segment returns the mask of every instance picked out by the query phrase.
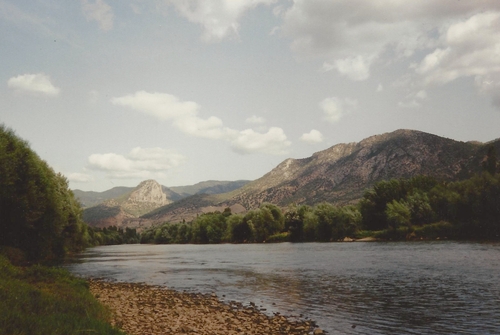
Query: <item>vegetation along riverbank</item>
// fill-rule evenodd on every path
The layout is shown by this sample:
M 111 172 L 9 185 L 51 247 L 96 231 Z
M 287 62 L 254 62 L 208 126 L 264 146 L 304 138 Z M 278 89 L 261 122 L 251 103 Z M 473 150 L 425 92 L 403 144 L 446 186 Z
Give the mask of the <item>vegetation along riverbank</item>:
M 168 223 L 148 229 L 139 235 L 134 229 L 90 228 L 82 219 L 82 209 L 69 188 L 67 178 L 57 173 L 10 130 L 0 125 L 0 334 L 79 334 L 83 333 L 120 334 L 120 330 L 110 325 L 110 321 L 132 333 L 140 329 L 130 322 L 156 324 L 155 320 L 169 314 L 169 323 L 161 323 L 164 327 L 158 331 L 182 332 L 191 329 L 201 333 L 307 333 L 313 330 L 313 323 L 296 323 L 279 316 L 269 317 L 255 310 L 221 303 L 215 298 L 189 295 L 138 285 L 105 284 L 91 281 L 90 286 L 98 298 L 111 309 L 113 314 L 90 294 L 88 283 L 54 266 L 64 260 L 66 256 L 94 245 L 129 243 L 162 243 L 219 243 L 331 241 L 371 237 L 390 240 L 439 238 L 496 240 L 500 238 L 500 206 L 500 176 L 494 150 L 490 151 L 484 165 L 484 172 L 461 182 L 442 182 L 426 176 L 419 176 L 406 180 L 391 180 L 378 183 L 366 193 L 358 204 L 343 206 L 322 203 L 313 207 L 305 205 L 290 205 L 286 210 L 267 203 L 244 214 L 232 214 L 230 210 L 205 214 L 188 223 Z M 154 294 L 162 294 L 171 304 L 167 310 L 153 298 Z M 181 317 L 183 309 L 198 322 L 193 324 Z M 130 302 L 138 302 L 134 310 L 122 310 L 117 308 L 133 307 Z M 126 295 L 131 297 L 128 304 L 118 304 Z M 217 322 L 208 322 L 214 316 Z M 147 309 L 150 313 L 140 312 Z M 112 294 L 112 290 L 121 292 Z

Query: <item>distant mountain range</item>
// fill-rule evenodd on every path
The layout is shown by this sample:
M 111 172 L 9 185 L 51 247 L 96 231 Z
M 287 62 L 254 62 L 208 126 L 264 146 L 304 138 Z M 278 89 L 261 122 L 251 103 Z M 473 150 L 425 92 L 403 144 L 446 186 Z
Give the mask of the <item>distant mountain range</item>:
M 81 198 L 79 192 L 74 193 L 81 201 L 94 204 L 101 199 L 105 202 L 85 210 L 84 217 L 90 224 L 101 226 L 113 223 L 118 226 L 145 227 L 166 221 L 177 222 L 184 220 L 188 221 L 200 214 L 230 207 L 233 212 L 240 212 L 257 207 L 265 201 L 284 207 L 291 203 L 314 205 L 323 201 L 339 204 L 353 203 L 360 199 L 365 191 L 379 181 L 397 178 L 407 178 L 417 175 L 430 175 L 442 180 L 461 180 L 481 171 L 481 164 L 485 157 L 488 145 L 493 145 L 500 150 L 500 139 L 486 143 L 472 142 L 461 142 L 414 130 L 397 130 L 397 131 L 367 138 L 358 143 L 338 144 L 304 159 L 287 159 L 261 178 L 251 182 L 206 182 L 187 187 L 162 188 L 168 203 L 161 205 L 158 201 L 155 208 L 142 205 L 127 205 L 121 201 L 130 197 L 124 194 L 132 194 L 129 188 L 116 188 L 97 194 L 84 191 L 86 198 Z M 157 183 L 153 181 L 142 182 L 138 188 L 144 183 Z M 136 188 L 135 192 L 146 194 Z M 154 199 L 159 199 L 160 195 L 156 194 Z
M 94 226 L 103 227 L 115 225 L 116 226 L 122 226 L 127 224 L 145 214 L 165 205 L 171 204 L 184 198 L 199 194 L 217 194 L 231 191 L 241 187 L 250 182 L 245 180 L 231 181 L 207 181 L 188 186 L 166 187 L 153 180 L 147 180 L 142 182 L 136 187 L 116 187 L 106 191 L 100 192 L 73 190 L 74 195 L 79 201 L 84 209 L 83 217 L 86 222 Z

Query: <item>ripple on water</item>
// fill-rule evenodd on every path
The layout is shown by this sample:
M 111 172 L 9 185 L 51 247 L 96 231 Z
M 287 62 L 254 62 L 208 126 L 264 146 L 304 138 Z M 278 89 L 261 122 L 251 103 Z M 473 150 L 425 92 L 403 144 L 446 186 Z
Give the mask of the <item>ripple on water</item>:
M 91 248 L 78 260 L 82 262 L 68 265 L 72 272 L 85 276 L 103 277 L 123 281 L 143 282 L 167 286 L 174 289 L 208 293 L 215 292 L 226 300 L 239 301 L 246 304 L 253 301 L 267 313 L 278 312 L 311 318 L 332 334 L 500 334 L 500 244 L 492 244 L 444 242 L 420 243 L 324 243 L 245 245 L 174 245 L 164 246 L 136 245 Z

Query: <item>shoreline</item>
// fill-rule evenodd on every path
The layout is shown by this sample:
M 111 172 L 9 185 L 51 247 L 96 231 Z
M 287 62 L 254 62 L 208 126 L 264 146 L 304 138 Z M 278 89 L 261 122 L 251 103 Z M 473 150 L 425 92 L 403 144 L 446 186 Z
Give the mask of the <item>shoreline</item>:
M 88 279 L 90 291 L 102 304 L 109 308 L 112 314 L 111 323 L 130 335 L 157 334 L 191 334 L 208 335 L 221 334 L 236 335 L 287 334 L 304 335 L 309 334 L 320 335 L 326 333 L 318 328 L 315 322 L 310 320 L 292 320 L 278 313 L 269 316 L 265 314 L 255 306 L 246 307 L 236 302 L 223 302 L 214 294 L 210 295 L 198 293 L 181 292 L 163 287 L 139 283 L 111 282 L 99 279 Z

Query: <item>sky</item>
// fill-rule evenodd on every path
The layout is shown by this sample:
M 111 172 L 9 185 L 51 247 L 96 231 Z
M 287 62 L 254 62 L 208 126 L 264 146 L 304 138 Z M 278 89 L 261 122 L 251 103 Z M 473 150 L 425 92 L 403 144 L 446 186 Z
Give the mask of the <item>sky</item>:
M 103 191 L 116 186 L 135 186 L 143 180 L 154 179 L 166 186 L 190 185 L 207 180 L 256 180 L 288 158 L 304 158 L 339 143 L 357 142 L 367 137 L 404 128 L 418 130 L 461 141 L 489 141 L 500 137 L 500 0 L 246 0 L 0 0 L 0 122 L 29 143 L 32 149 L 56 171 L 66 175 L 72 189 Z

